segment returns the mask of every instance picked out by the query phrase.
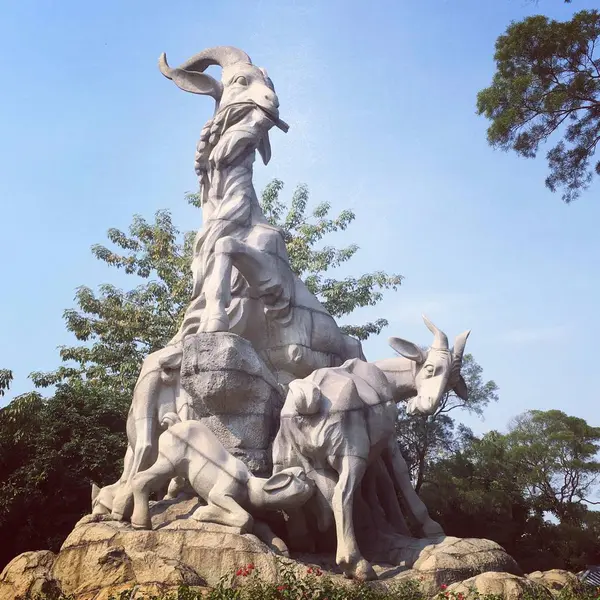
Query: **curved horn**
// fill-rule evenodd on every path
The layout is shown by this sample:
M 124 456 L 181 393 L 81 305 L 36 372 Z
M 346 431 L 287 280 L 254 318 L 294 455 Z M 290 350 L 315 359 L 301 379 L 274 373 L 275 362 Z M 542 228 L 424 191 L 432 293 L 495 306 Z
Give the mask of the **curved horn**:
M 422 315 L 424 322 L 427 327 L 434 335 L 434 341 L 431 348 L 449 350 L 448 339 L 445 333 L 440 330 L 424 315 Z
M 210 65 L 216 65 L 224 68 L 237 63 L 243 63 L 252 64 L 251 60 L 246 53 L 234 47 L 226 46 L 219 46 L 206 49 L 190 58 L 177 68 L 178 69 L 197 72 L 204 72 Z M 171 73 L 175 70 L 168 66 L 165 52 L 159 58 L 159 67 L 161 71 L 167 78 L 172 79 Z
M 454 347 L 452 351 L 453 357 L 453 361 L 452 366 L 453 372 L 457 371 L 459 372 L 462 365 L 463 356 L 466 343 L 471 331 L 469 330 L 462 333 L 455 338 Z

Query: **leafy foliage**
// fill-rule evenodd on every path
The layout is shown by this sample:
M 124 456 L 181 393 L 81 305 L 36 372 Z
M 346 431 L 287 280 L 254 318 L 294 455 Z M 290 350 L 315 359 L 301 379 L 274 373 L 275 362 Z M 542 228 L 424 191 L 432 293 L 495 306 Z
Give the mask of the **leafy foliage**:
M 64 314 L 67 328 L 83 344 L 59 349 L 64 364 L 51 373 L 34 372 L 31 376 L 35 386 L 46 387 L 59 383 L 84 380 L 119 393 L 132 391 L 143 359 L 147 354 L 164 346 L 176 333 L 191 296 L 192 278 L 190 268 L 194 232 L 183 233 L 173 225 L 170 212 L 163 210 L 156 213 L 154 222 L 150 223 L 140 216 L 135 216 L 127 234 L 117 229 L 109 229 L 108 238 L 116 249 L 97 244 L 91 248 L 95 257 L 109 265 L 139 278 L 143 282 L 127 292 L 109 284 L 101 285 L 97 293 L 85 285 L 79 288 L 76 295 L 77 309 L 66 310 Z M 349 314 L 357 307 L 376 304 L 381 298 L 383 289 L 397 289 L 402 277 L 378 272 L 337 280 L 323 274 L 351 259 L 359 248 L 355 244 L 341 249 L 317 246 L 327 234 L 346 229 L 356 216 L 346 209 L 337 218 L 329 218 L 330 204 L 322 203 L 307 215 L 308 193 L 306 186 L 299 186 L 293 194 L 289 208 L 278 198 L 284 183 L 275 179 L 263 191 L 261 204 L 269 221 L 283 230 L 293 271 L 305 280 L 310 290 L 318 296 L 333 316 L 338 317 Z M 344 328 L 347 333 L 364 340 L 370 335 L 379 333 L 387 323 L 384 318 L 376 321 Z M 198 194 L 190 194 L 187 198 L 190 205 L 199 206 Z
M 559 410 L 542 411 L 534 410 L 525 413 L 514 419 L 507 438 L 512 452 L 520 467 L 518 474 L 519 481 L 539 512 L 550 512 L 562 522 L 577 525 L 585 512 L 585 503 L 594 504 L 590 499 L 590 494 L 600 474 L 600 463 L 597 459 L 597 454 L 600 449 L 600 428 L 589 426 L 585 420 L 567 415 Z
M 452 391 L 445 394 L 436 412 L 429 416 L 407 416 L 405 404 L 399 405 L 399 417 L 396 428 L 399 443 L 404 457 L 407 462 L 416 491 L 419 492 L 426 478 L 428 466 L 459 448 L 462 440 L 472 438 L 472 432 L 463 425 L 457 425 L 449 413 L 457 409 L 481 416 L 485 407 L 490 403 L 498 400 L 498 388 L 494 381 L 484 382 L 482 375 L 483 369 L 470 354 L 465 354 L 463 361 L 462 373 L 469 392 L 467 400 L 462 400 Z
M 12 371 L 5 369 L 0 369 L 0 397 L 4 396 L 5 392 L 9 389 L 11 381 L 12 381 L 13 377 Z
M 92 252 L 96 258 L 145 282 L 126 291 L 109 284 L 100 285 L 98 294 L 85 285 L 79 288 L 76 295 L 77 309 L 68 309 L 64 313 L 67 328 L 80 341 L 87 344 L 60 348 L 60 355 L 65 364 L 52 373 L 33 372 L 31 376 L 35 386 L 46 387 L 59 383 L 85 380 L 97 384 L 100 388 L 123 392 L 132 392 L 141 364 L 147 354 L 164 346 L 175 333 L 191 296 L 191 273 L 189 267 L 191 259 L 193 233 L 183 234 L 173 225 L 170 213 L 163 210 L 156 213 L 154 222 L 150 223 L 138 215 L 134 216 L 128 235 L 116 229 L 108 230 L 108 239 L 121 251 L 116 251 L 99 244 L 92 246 Z
M 38 393 L 27 394 L 16 398 L 6 407 L 0 410 L 0 536 L 4 541 L 0 549 L 0 566 L 21 552 L 41 548 L 56 551 L 77 520 L 90 509 L 91 481 L 113 482 L 119 477 L 126 444 L 125 421 L 130 399 L 124 395 L 116 396 L 97 387 L 84 384 L 58 385 L 55 395 L 45 401 Z
M 307 186 L 299 185 L 294 192 L 288 210 L 278 197 L 283 187 L 283 182 L 274 179 L 263 191 L 261 206 L 269 222 L 282 230 L 290 259 L 291 268 L 305 283 L 311 292 L 318 297 L 330 314 L 335 317 L 341 317 L 349 314 L 359 307 L 376 305 L 382 298 L 382 291 L 386 289 L 397 289 L 403 278 L 399 275 L 388 275 L 380 271 L 365 274 L 357 278 L 349 277 L 339 280 L 324 276 L 327 272 L 349 261 L 360 248 L 355 244 L 339 249 L 329 246 L 315 247 L 326 234 L 344 230 L 355 218 L 355 214 L 349 210 L 342 211 L 337 218 L 328 218 L 330 204 L 326 202 L 321 203 L 314 208 L 311 214 L 307 216 L 308 192 Z M 370 335 L 379 333 L 388 324 L 387 320 L 381 318 L 365 324 L 341 327 L 345 332 L 361 340 L 367 339 Z
M 550 173 L 546 180 L 547 187 L 553 191 L 561 189 L 563 200 L 568 203 L 577 198 L 589 185 L 592 179 L 592 167 L 590 163 L 600 140 L 600 61 L 596 48 L 600 34 L 600 13 L 596 10 L 581 10 L 570 21 L 560 22 L 538 15 L 511 24 L 503 35 L 498 38 L 495 51 L 496 71 L 491 85 L 479 92 L 477 99 L 477 112 L 492 121 L 487 133 L 489 144 L 506 150 L 511 149 L 525 157 L 535 157 L 541 145 L 554 135 L 561 138 L 547 154 Z M 600 162 L 595 162 L 594 170 L 600 174 Z
M 515 419 L 509 432 L 505 436 L 493 430 L 482 437 L 465 438 L 463 445 L 449 456 L 432 464 L 422 491 L 423 499 L 449 535 L 464 537 L 485 537 L 499 543 L 518 560 L 524 571 L 545 570 L 554 568 L 581 569 L 587 564 L 597 564 L 600 559 L 600 544 L 598 534 L 600 514 L 587 508 L 583 497 L 589 492 L 597 474 L 597 464 L 594 459 L 597 449 L 597 428 L 590 427 L 584 421 L 557 411 L 529 411 Z M 554 521 L 547 520 L 548 512 L 554 515 Z
M 421 492 L 423 499 L 436 519 L 443 525 L 447 534 L 463 537 L 481 537 L 498 542 L 514 557 L 529 516 L 529 507 L 513 474 L 518 467 L 514 462 L 503 435 L 493 431 L 480 438 L 473 436 L 452 454 L 432 464 Z

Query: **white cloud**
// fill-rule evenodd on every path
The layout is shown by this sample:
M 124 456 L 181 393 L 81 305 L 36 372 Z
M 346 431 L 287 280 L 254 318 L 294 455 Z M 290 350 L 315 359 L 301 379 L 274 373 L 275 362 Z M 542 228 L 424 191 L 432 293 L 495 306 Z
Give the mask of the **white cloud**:
M 551 327 L 516 328 L 502 333 L 499 337 L 500 341 L 516 344 L 533 344 L 545 342 L 555 341 L 559 339 L 563 339 L 568 333 L 568 328 L 564 326 L 555 326 Z

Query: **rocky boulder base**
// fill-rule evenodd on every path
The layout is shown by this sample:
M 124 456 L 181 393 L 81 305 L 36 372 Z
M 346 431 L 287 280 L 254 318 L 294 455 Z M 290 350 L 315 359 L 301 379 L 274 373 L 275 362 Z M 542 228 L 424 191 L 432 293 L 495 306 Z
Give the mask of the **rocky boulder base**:
M 52 574 L 52 568 L 56 557 L 51 551 L 39 551 L 35 552 L 26 552 L 13 559 L 4 569 L 0 575 L 0 600 L 25 600 L 40 595 L 46 595 L 51 596 L 59 593 L 59 586 Z
M 555 595 L 558 595 L 563 588 L 569 586 L 576 586 L 578 583 L 578 579 L 576 575 L 568 571 L 557 569 L 553 569 L 545 572 L 537 571 L 526 576 L 529 580 L 542 585 Z
M 16 558 L 5 568 L 0 577 L 0 600 L 25 599 L 27 593 L 60 591 L 79 600 L 107 600 L 110 595 L 137 586 L 140 592 L 155 594 L 173 591 L 182 583 L 194 588 L 214 587 L 223 576 L 231 575 L 241 566 L 252 562 L 264 581 L 277 582 L 279 557 L 254 535 L 242 534 L 234 528 L 196 522 L 189 517 L 198 505 L 199 499 L 153 502 L 151 509 L 153 531 L 134 530 L 129 524 L 86 516 L 77 524 L 56 556 L 47 551 L 25 553 Z M 486 540 L 447 538 L 432 540 L 406 538 L 403 548 L 397 548 L 396 557 L 404 560 L 394 566 L 381 562 L 374 565 L 380 579 L 371 584 L 379 588 L 410 579 L 420 581 L 428 595 L 435 596 L 442 584 L 451 585 L 466 580 L 488 589 L 512 591 L 515 586 L 528 585 L 545 590 L 541 585 L 516 575 L 519 571 L 515 561 L 493 542 Z M 304 575 L 308 566 L 319 567 L 341 583 L 346 581 L 337 569 L 333 556 L 313 555 L 299 555 L 289 560 L 299 575 Z
M 494 595 L 509 600 L 520 600 L 525 594 L 538 600 L 552 600 L 552 594 L 546 587 L 526 577 L 521 577 L 510 573 L 496 572 L 486 572 L 458 583 L 449 586 L 446 591 L 458 594 L 463 594 L 466 599 L 475 598 L 479 595 Z
M 270 452 L 270 445 L 278 427 L 280 410 L 283 403 L 283 390 L 249 341 L 237 335 L 229 333 L 199 334 L 187 336 L 184 343 L 181 371 L 181 386 L 189 396 L 188 412 L 191 418 L 201 421 L 212 431 L 227 450 L 246 464 L 253 473 L 268 477 L 272 471 Z

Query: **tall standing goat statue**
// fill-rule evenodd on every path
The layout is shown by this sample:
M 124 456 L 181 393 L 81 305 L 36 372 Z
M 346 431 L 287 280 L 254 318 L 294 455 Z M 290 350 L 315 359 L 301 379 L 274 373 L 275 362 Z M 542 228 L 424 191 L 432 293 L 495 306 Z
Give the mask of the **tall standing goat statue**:
M 282 231 L 268 223 L 261 209 L 252 182 L 253 166 L 256 150 L 268 162 L 271 155 L 269 132 L 274 125 L 287 132 L 288 127 L 279 117 L 279 101 L 266 70 L 253 65 L 247 54 L 235 48 L 222 46 L 204 50 L 176 68 L 170 67 L 164 54 L 158 59 L 161 72 L 183 90 L 213 97 L 216 102 L 215 114 L 202 129 L 194 163 L 200 180 L 203 225 L 195 238 L 192 263 L 193 283 L 192 298 L 178 333 L 166 347 L 151 354 L 145 360 L 135 387 L 127 424 L 128 448 L 121 480 L 96 497 L 97 512 L 111 512 L 115 518 L 126 518 L 132 508 L 131 479 L 156 461 L 159 426 L 165 414 L 175 412 L 184 420 L 191 418 L 189 397 L 182 387 L 180 374 L 184 337 L 201 332 L 231 332 L 249 340 L 281 385 L 285 386 L 293 379 L 305 377 L 315 369 L 342 364 L 347 358 L 363 357 L 360 341 L 344 334 L 317 299 L 291 270 Z M 218 81 L 204 72 L 211 64 L 222 67 L 222 79 Z

